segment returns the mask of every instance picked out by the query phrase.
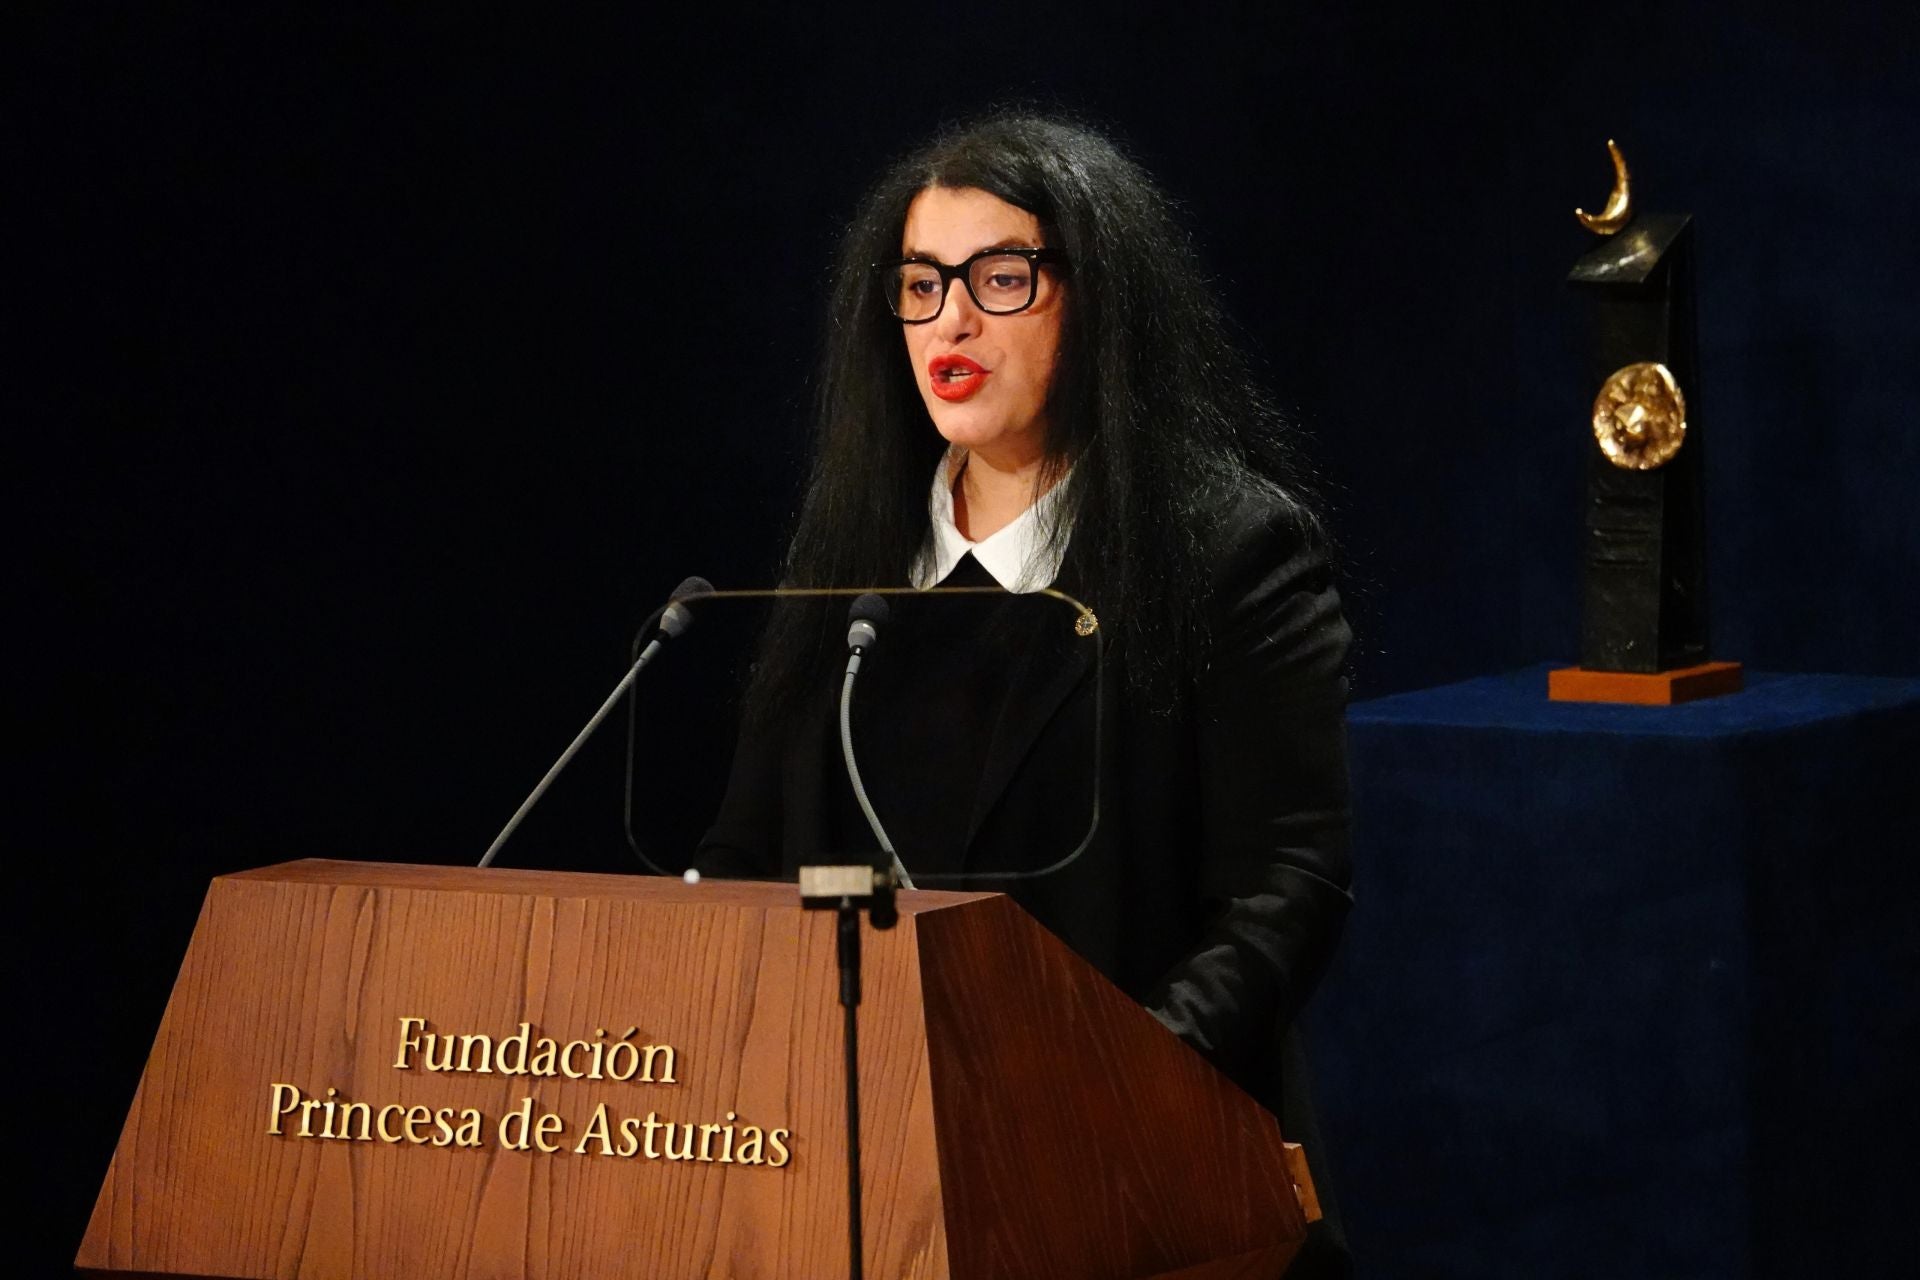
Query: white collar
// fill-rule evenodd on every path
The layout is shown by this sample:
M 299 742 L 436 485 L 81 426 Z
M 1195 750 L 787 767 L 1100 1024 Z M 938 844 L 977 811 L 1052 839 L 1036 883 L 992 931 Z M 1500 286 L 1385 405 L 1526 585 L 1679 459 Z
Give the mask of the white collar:
M 1065 546 L 1050 545 L 1045 535 L 1056 507 L 1064 498 L 1070 472 L 1007 525 L 981 541 L 970 541 L 958 529 L 954 520 L 950 456 L 943 456 L 936 468 L 929 497 L 930 538 L 913 561 L 911 580 L 914 588 L 925 590 L 945 579 L 968 552 L 1004 590 L 1015 593 L 1032 593 L 1049 586 L 1058 574 Z

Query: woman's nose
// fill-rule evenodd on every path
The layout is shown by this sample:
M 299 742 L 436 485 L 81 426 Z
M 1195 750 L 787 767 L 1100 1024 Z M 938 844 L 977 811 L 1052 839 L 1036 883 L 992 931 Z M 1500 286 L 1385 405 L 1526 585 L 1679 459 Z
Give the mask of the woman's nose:
M 947 342 L 956 342 L 978 334 L 980 323 L 980 312 L 962 280 L 954 279 L 948 285 L 943 307 L 933 323 L 937 337 Z

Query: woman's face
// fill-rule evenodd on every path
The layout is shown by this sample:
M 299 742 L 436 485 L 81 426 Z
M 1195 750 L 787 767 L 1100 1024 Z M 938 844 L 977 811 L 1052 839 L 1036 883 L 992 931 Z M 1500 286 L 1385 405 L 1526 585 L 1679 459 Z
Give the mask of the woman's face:
M 1033 461 L 1044 451 L 1046 398 L 1056 360 L 1065 295 L 1063 285 L 1051 268 L 1039 267 L 1036 298 L 1030 308 L 1002 316 L 981 311 L 960 279 L 949 284 L 941 312 L 932 322 L 902 325 L 907 352 L 920 393 L 936 428 L 947 441 L 1010 467 Z M 986 248 L 1045 248 L 1040 224 L 1033 215 L 979 189 L 934 187 L 922 191 L 909 206 L 902 237 L 902 256 L 958 265 Z

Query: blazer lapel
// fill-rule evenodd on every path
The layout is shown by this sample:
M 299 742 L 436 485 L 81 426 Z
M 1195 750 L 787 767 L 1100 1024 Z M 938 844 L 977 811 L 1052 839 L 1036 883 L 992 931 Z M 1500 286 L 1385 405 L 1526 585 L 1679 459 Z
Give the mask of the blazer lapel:
M 1062 602 L 1049 601 L 1045 608 L 1059 615 L 1056 631 L 1050 618 L 1038 642 L 1028 647 L 1012 674 L 1005 703 L 992 735 L 967 833 L 969 849 L 983 824 L 1022 765 L 1042 731 L 1095 665 L 1096 646 L 1106 644 L 1107 636 L 1098 630 L 1089 638 L 1075 634 L 1072 610 Z M 1079 598 L 1073 588 L 1071 548 L 1054 585 L 1058 589 Z

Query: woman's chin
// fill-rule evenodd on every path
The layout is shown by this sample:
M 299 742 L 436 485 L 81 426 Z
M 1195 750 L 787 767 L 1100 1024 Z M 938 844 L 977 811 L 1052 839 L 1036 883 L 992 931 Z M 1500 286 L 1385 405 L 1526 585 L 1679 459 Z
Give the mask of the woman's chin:
M 969 406 L 941 404 L 929 413 L 937 431 L 950 445 L 971 451 L 992 450 L 1021 440 L 1029 433 L 1011 427 L 996 415 L 968 411 Z

